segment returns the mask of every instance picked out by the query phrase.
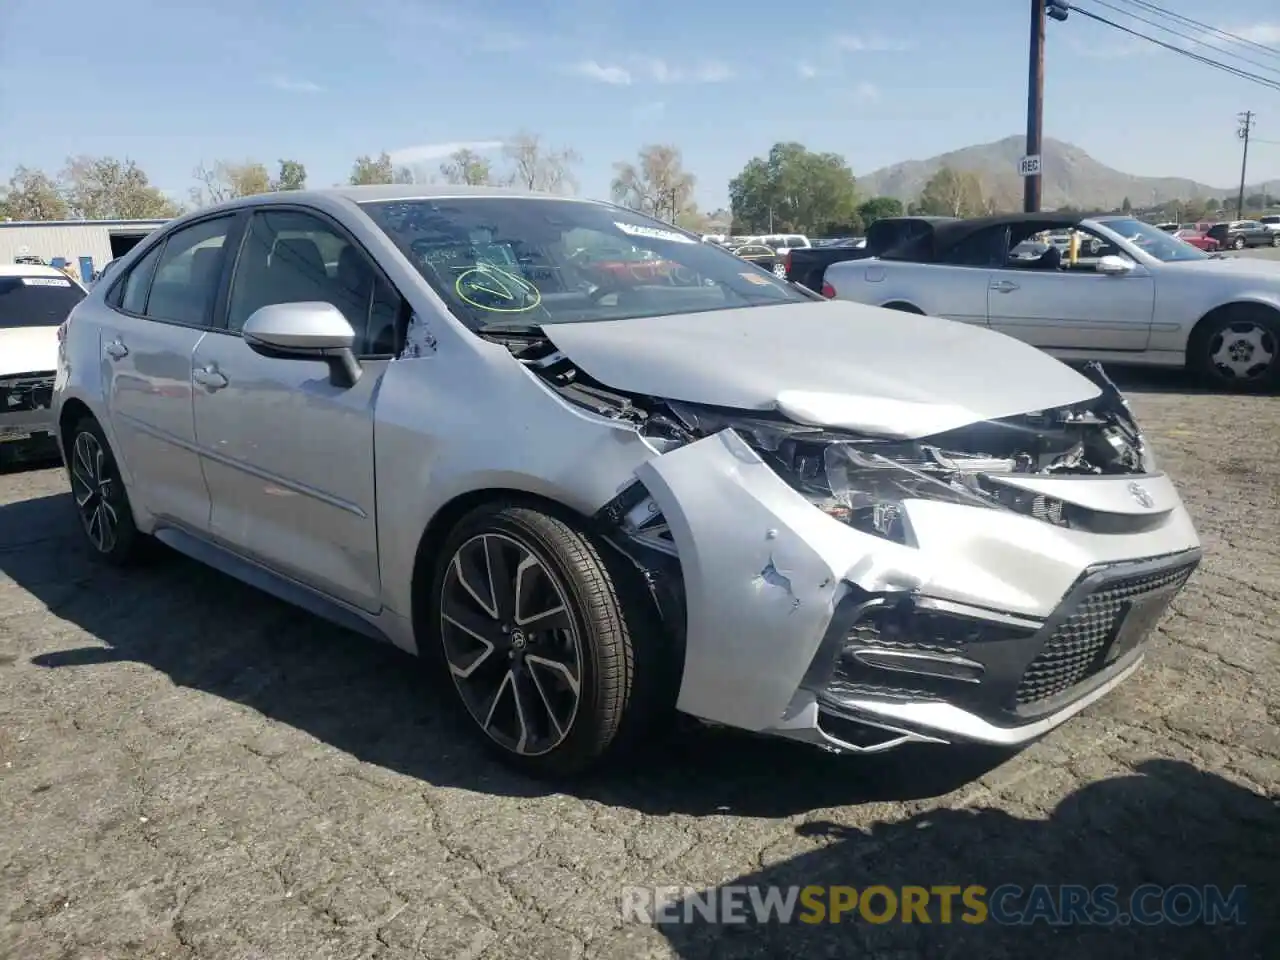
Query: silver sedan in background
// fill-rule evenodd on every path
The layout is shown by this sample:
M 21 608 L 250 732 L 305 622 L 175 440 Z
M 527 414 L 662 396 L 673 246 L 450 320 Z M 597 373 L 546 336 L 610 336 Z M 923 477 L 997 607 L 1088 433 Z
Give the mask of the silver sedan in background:
M 1091 361 L 1184 368 L 1218 386 L 1248 390 L 1270 390 L 1280 386 L 1280 262 L 1211 255 L 1149 224 L 1124 215 L 1082 219 L 1074 215 L 1046 213 L 935 222 L 914 242 L 877 258 L 832 264 L 824 276 L 837 298 L 962 321 L 1006 333 L 1069 362 Z M 1036 247 L 1026 241 L 1045 231 L 1073 231 L 1079 240 L 1074 257 L 1065 244 Z

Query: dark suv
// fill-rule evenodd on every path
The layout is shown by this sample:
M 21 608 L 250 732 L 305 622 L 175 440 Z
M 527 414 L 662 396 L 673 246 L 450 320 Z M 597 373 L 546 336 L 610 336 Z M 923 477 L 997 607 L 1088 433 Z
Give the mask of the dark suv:
M 1274 233 L 1266 228 L 1262 223 L 1252 220 L 1242 220 L 1215 224 L 1208 230 L 1207 235 L 1218 241 L 1221 248 L 1230 247 L 1237 250 L 1258 246 L 1280 246 L 1280 233 Z

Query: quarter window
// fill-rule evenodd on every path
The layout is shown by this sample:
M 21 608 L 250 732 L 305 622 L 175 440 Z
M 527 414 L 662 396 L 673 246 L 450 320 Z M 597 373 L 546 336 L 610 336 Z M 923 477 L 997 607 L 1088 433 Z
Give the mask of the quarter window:
M 221 274 L 225 242 L 234 217 L 221 217 L 200 222 L 178 230 L 168 236 L 160 254 L 144 312 L 148 318 L 195 326 L 208 325 Z M 132 273 L 144 277 L 145 271 L 135 269 Z M 145 257 L 138 267 L 142 267 L 146 261 Z
M 944 264 L 977 267 L 995 267 L 1003 265 L 1008 227 L 1000 226 L 978 231 L 963 239 L 938 259 Z
M 145 314 L 147 297 L 152 276 L 164 247 L 162 242 L 152 248 L 129 272 L 121 285 L 118 304 L 123 311 L 133 314 L 140 315 Z M 113 291 L 113 296 L 118 295 Z
M 259 211 L 252 216 L 232 283 L 228 309 L 228 330 L 238 333 L 252 313 L 268 305 L 298 302 L 328 302 L 342 312 L 356 333 L 356 354 L 363 356 L 394 355 L 401 309 L 400 297 L 360 248 L 319 217 L 298 210 Z

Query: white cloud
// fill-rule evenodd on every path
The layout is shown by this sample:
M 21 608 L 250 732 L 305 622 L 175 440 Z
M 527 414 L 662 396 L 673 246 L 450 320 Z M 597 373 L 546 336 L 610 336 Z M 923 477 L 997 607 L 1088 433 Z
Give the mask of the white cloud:
M 895 40 L 877 35 L 865 35 L 844 34 L 836 36 L 834 43 L 840 49 L 847 52 L 898 52 L 908 50 L 911 46 L 908 42 Z
M 660 84 L 697 83 L 712 83 L 725 82 L 735 75 L 730 66 L 720 61 L 706 61 L 696 66 L 687 68 L 673 65 L 662 59 L 638 57 L 632 59 L 636 66 L 636 73 Z
M 1280 23 L 1258 23 L 1229 31 L 1246 40 L 1263 45 L 1280 44 Z
M 482 141 L 466 141 L 423 144 L 402 148 L 388 152 L 393 165 L 408 165 L 446 158 L 464 149 L 477 153 L 482 153 L 500 149 L 505 143 L 501 140 L 486 140 Z
M 796 69 L 797 75 L 802 79 L 814 79 L 818 74 L 818 70 L 812 65 L 803 61 L 797 64 Z
M 588 79 L 612 85 L 629 85 L 632 81 L 631 73 L 622 67 L 610 65 L 603 65 L 593 60 L 589 60 L 578 63 L 571 68 L 573 72 Z
M 881 91 L 877 86 L 869 82 L 860 82 L 853 89 L 854 98 L 858 101 L 864 103 L 873 103 L 878 102 L 881 98 Z
M 307 80 L 278 75 L 269 79 L 270 85 L 277 89 L 285 92 L 311 94 L 324 92 L 324 88 L 317 84 Z

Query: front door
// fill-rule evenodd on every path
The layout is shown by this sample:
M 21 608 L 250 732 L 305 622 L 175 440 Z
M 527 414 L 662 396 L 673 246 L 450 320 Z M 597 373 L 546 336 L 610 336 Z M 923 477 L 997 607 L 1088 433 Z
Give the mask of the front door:
M 1059 268 L 1030 265 L 992 270 L 987 295 L 990 327 L 1046 350 L 1141 351 L 1147 349 L 1154 312 L 1154 281 L 1146 268 L 1136 263 L 1133 270 L 1124 275 L 1104 275 L 1093 269 L 1097 259 L 1108 254 L 1126 256 L 1104 237 L 1085 233 L 1080 249 L 1088 252 L 1071 264 L 1066 257 Z
M 204 531 L 208 523 L 210 502 L 196 447 L 191 390 L 191 358 L 209 326 L 221 274 L 226 243 L 236 219 L 232 215 L 198 222 L 174 233 L 135 264 L 108 300 L 111 311 L 102 324 L 100 347 L 106 382 L 108 417 L 120 460 L 131 481 L 131 493 L 154 516 Z
M 373 416 L 378 384 L 394 349 L 400 299 L 363 251 L 336 225 L 313 212 L 284 207 L 260 209 L 252 215 L 230 286 L 224 329 L 210 333 L 197 347 L 193 362 L 195 431 L 212 500 L 211 531 L 215 537 L 280 574 L 374 613 L 381 607 L 374 481 Z M 271 303 L 326 301 L 341 309 L 357 332 L 363 375 L 353 387 L 335 385 L 324 362 L 264 357 L 249 348 L 239 334 L 252 312 Z

